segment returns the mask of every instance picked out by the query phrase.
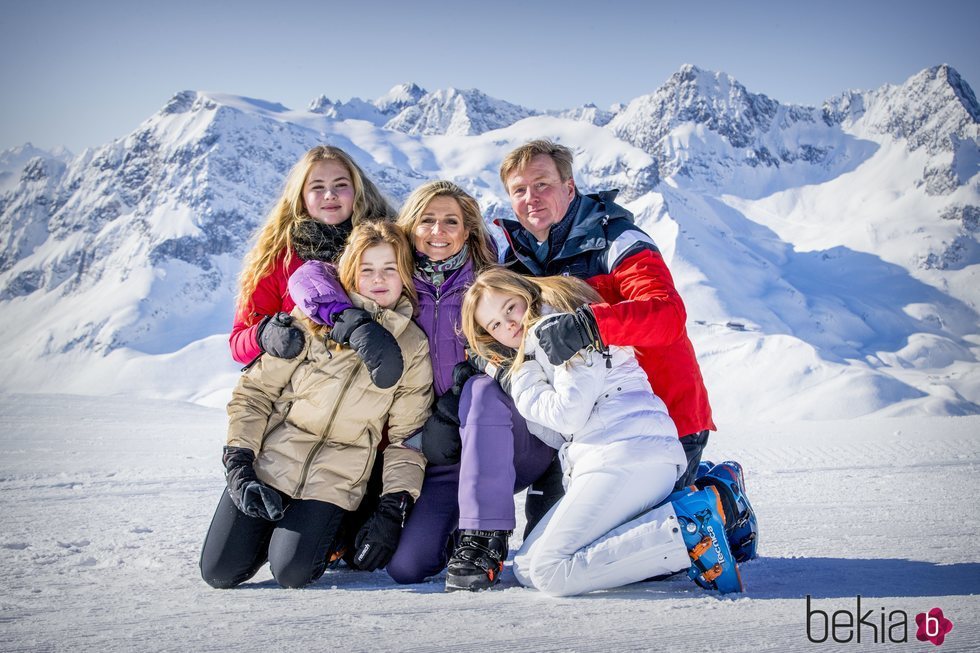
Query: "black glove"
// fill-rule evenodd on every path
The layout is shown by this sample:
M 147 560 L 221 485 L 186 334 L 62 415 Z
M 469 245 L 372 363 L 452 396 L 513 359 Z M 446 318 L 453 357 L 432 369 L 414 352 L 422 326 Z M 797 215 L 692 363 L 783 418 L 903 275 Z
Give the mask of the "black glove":
M 477 364 L 468 359 L 455 365 L 452 373 L 453 383 L 452 392 L 458 397 L 460 396 L 464 385 L 472 377 L 483 372 L 477 365 Z
M 387 389 L 396 384 L 403 372 L 403 360 L 400 348 L 393 334 L 377 323 L 366 310 L 355 308 L 349 308 L 333 315 L 334 324 L 328 337 L 341 345 L 349 345 L 365 363 L 373 382 L 378 388 Z
M 594 315 L 590 307 L 586 305 L 576 309 L 574 313 L 564 313 L 546 318 L 536 330 L 540 346 L 552 365 L 559 365 L 569 360 L 578 352 L 588 347 L 593 347 L 598 350 L 604 349 Z
M 226 482 L 229 495 L 236 507 L 245 515 L 270 521 L 279 521 L 283 516 L 282 499 L 278 492 L 258 480 L 253 467 L 255 459 L 254 453 L 248 448 L 224 446 L 222 461 L 226 470 Z
M 356 550 L 353 561 L 355 567 L 367 571 L 373 571 L 388 564 L 396 549 L 402 529 L 415 502 L 407 492 L 403 491 L 382 496 L 375 512 L 357 534 L 355 541 Z
M 460 420 L 458 415 L 459 407 L 459 396 L 450 390 L 437 399 L 431 414 L 420 430 L 408 444 L 419 449 L 425 457 L 429 465 L 437 466 L 442 465 L 452 465 L 460 462 L 461 452 Z
M 510 376 L 508 372 L 512 363 L 509 359 L 497 364 L 490 363 L 487 359 L 472 353 L 465 363 L 496 380 L 504 391 L 509 395 L 511 390 Z
M 257 336 L 257 342 L 262 350 L 278 358 L 291 359 L 300 354 L 305 344 L 305 338 L 303 332 L 292 324 L 293 320 L 292 316 L 284 312 L 280 312 L 273 316 L 266 316 L 258 323 Z

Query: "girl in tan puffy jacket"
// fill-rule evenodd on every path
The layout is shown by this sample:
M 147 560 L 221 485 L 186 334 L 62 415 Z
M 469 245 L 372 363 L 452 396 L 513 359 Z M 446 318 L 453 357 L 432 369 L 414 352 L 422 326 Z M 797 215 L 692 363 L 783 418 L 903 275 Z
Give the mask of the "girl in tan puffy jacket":
M 432 373 L 426 336 L 411 320 L 415 304 L 410 246 L 404 234 L 390 222 L 372 221 L 355 226 L 338 266 L 338 275 L 354 306 L 334 316 L 333 328 L 316 325 L 295 309 L 291 318 L 306 336 L 303 351 L 291 360 L 264 355 L 242 375 L 228 406 L 229 430 L 223 458 L 227 483 L 206 538 L 201 557 L 202 577 L 215 588 L 230 588 L 250 579 L 268 559 L 274 579 L 283 587 L 302 587 L 320 578 L 344 514 L 360 506 L 386 421 L 390 443 L 383 453 L 383 489 L 378 508 L 357 535 L 354 565 L 368 570 L 384 566 L 395 549 L 403 524 L 421 489 L 425 457 L 402 443 L 425 423 L 432 400 Z M 291 316 L 281 315 L 276 318 L 288 322 Z

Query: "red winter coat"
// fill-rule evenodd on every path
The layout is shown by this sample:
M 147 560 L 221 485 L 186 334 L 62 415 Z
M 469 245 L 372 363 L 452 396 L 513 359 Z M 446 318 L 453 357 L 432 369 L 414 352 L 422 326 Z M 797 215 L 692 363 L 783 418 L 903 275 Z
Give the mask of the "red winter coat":
M 265 315 L 272 316 L 279 312 L 291 312 L 295 305 L 289 294 L 287 284 L 289 277 L 304 261 L 297 256 L 292 254 L 288 267 L 285 263 L 285 250 L 276 260 L 271 271 L 259 280 L 252 296 L 251 305 L 240 307 L 236 314 L 229 342 L 233 358 L 239 363 L 247 364 L 254 360 L 262 351 L 257 341 L 257 325 Z M 252 318 L 246 322 L 247 316 Z
M 605 303 L 592 305 L 602 340 L 607 345 L 632 346 L 656 394 L 664 400 L 681 436 L 715 429 L 707 393 L 693 347 L 686 331 L 686 310 L 662 256 L 650 237 L 633 224 L 632 214 L 613 202 L 617 191 L 581 196 L 577 212 L 562 219 L 573 221 L 562 230 L 567 234 L 544 268 L 525 243 L 526 233 L 517 221 L 498 220 L 510 244 L 504 263 L 516 270 L 537 276 L 568 275 L 583 279 L 599 292 Z

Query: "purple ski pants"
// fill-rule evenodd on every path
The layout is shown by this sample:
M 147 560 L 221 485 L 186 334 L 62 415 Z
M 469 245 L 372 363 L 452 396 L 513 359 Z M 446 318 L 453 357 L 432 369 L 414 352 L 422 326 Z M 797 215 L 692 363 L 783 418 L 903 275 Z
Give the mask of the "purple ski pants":
M 491 377 L 479 374 L 468 381 L 461 394 L 460 411 L 462 448 L 460 464 L 427 468 L 420 496 L 402 532 L 397 549 L 386 570 L 397 583 L 416 583 L 438 573 L 446 566 L 451 550 L 449 540 L 456 529 L 511 530 L 516 526 L 514 494 L 528 487 L 542 476 L 552 463 L 556 452 L 530 433 L 524 420 L 517 412 L 512 400 Z

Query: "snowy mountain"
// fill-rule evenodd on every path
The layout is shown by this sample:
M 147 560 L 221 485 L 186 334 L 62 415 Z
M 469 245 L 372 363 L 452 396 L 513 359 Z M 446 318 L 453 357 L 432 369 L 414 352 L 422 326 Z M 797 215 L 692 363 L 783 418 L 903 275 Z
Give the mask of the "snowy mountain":
M 529 116 L 536 115 L 534 111 L 500 100 L 494 99 L 475 89 L 461 90 L 450 88 L 429 93 L 415 84 L 401 84 L 394 87 L 381 97 L 370 102 L 355 98 L 346 102 L 332 101 L 322 95 L 311 102 L 307 110 L 336 120 L 359 119 L 385 128 L 410 134 L 464 136 L 479 134 L 504 127 Z
M 221 404 L 237 375 L 225 343 L 232 316 L 236 277 L 250 237 L 277 196 L 286 171 L 307 148 L 324 141 L 346 149 L 397 203 L 424 179 L 455 179 L 476 196 L 489 220 L 510 213 L 497 174 L 498 163 L 510 149 L 534 137 L 553 137 L 576 150 L 576 182 L 585 191 L 613 187 L 662 249 L 687 305 L 692 339 L 699 353 L 719 420 L 848 417 L 867 414 L 955 414 L 980 412 L 978 238 L 980 215 L 980 107 L 970 86 L 948 65 L 924 70 L 901 85 L 844 93 L 815 108 L 787 105 L 745 88 L 730 76 L 686 65 L 652 93 L 605 112 L 592 106 L 543 114 L 469 90 L 426 91 L 413 84 L 399 85 L 377 100 L 332 101 L 321 95 L 305 110 L 292 110 L 271 101 L 185 90 L 126 137 L 74 156 L 25 148 L 0 154 L 0 350 L 6 370 L 0 390 L 98 394 L 127 393 Z

